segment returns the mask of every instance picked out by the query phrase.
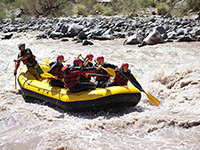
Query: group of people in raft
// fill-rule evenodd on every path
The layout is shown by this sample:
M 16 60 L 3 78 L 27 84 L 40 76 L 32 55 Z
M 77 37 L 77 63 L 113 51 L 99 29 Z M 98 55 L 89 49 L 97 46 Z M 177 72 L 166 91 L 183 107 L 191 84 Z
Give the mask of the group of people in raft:
M 122 63 L 121 67 L 119 68 L 115 65 L 109 63 L 105 63 L 104 61 L 104 57 L 102 56 L 97 57 L 96 62 L 96 64 L 92 62 L 94 57 L 92 54 L 89 54 L 84 58 L 80 55 L 73 61 L 73 65 L 69 65 L 63 66 L 64 56 L 62 55 L 58 55 L 55 62 L 52 62 L 48 65 L 50 65 L 50 70 L 49 68 L 48 73 L 52 74 L 55 78 L 50 78 L 50 85 L 65 88 L 63 87 L 68 88 L 70 92 L 74 93 L 87 90 L 90 89 L 92 90 L 98 88 L 96 87 L 104 88 L 107 86 L 122 86 L 127 85 L 128 81 L 128 79 L 132 81 L 140 91 L 144 91 L 140 84 L 137 81 L 128 68 L 130 64 L 126 63 Z M 29 48 L 25 48 L 25 44 L 21 42 L 18 46 L 18 47 L 20 51 L 18 55 L 18 59 L 13 61 L 16 63 L 14 73 L 15 77 L 17 74 L 17 69 L 18 69 L 20 65 L 20 61 L 21 61 L 27 66 L 28 70 L 37 80 L 41 80 L 41 74 L 43 74 L 43 70 L 41 69 L 34 56 Z M 113 69 L 115 72 L 116 76 L 115 76 L 113 81 L 109 83 L 108 82 L 110 78 L 110 76 L 106 70 L 107 69 L 103 69 L 108 67 Z M 94 83 L 90 82 L 91 78 L 91 76 L 95 77 L 95 81 Z M 78 58 L 81 56 L 82 58 L 83 59 Z

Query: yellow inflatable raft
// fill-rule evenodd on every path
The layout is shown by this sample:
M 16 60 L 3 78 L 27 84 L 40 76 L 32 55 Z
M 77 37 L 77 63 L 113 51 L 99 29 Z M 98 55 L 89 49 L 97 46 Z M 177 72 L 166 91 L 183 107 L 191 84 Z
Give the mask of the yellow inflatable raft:
M 20 86 L 22 93 L 23 97 L 28 98 L 26 97 L 31 97 L 45 101 L 56 105 L 66 110 L 69 109 L 77 109 L 91 107 L 103 106 L 106 105 L 110 107 L 116 104 L 126 104 L 134 106 L 136 106 L 139 102 L 141 98 L 141 94 L 139 90 L 136 88 L 132 86 L 116 86 L 104 88 L 97 88 L 96 90 L 79 92 L 77 93 L 70 93 L 67 88 L 62 88 L 51 86 L 49 85 L 49 81 L 47 80 L 38 81 L 28 72 L 26 66 L 24 66 L 21 71 L 18 78 L 18 82 Z M 44 68 L 45 67 L 41 65 L 41 67 L 43 67 Z

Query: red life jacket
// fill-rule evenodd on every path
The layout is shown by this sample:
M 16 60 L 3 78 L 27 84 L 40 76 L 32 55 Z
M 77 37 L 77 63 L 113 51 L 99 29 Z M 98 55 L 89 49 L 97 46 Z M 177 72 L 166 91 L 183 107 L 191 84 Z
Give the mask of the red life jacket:
M 108 76 L 109 77 L 106 76 L 96 76 L 96 81 L 107 81 L 111 78 Z M 105 68 L 109 67 L 110 68 L 114 69 L 118 67 L 115 65 L 110 64 L 108 63 L 104 63 L 102 66 Z M 110 75 L 107 73 L 108 72 L 103 69 L 99 69 L 101 70 L 97 70 L 95 73 L 99 74 Z
M 76 84 L 80 83 L 80 76 L 85 74 L 86 73 L 95 72 L 93 71 L 97 69 L 96 68 L 88 67 L 84 68 L 74 67 L 69 68 L 71 67 L 67 68 L 64 72 L 64 78 L 65 88 L 71 88 L 75 86 Z
M 128 79 L 122 75 L 119 71 L 116 71 L 116 75 L 113 82 L 116 83 L 114 84 L 120 86 L 127 85 L 128 81 Z
M 96 76 L 96 81 L 108 81 L 110 77 L 108 76 L 109 77 L 105 76 Z M 103 69 L 99 69 L 101 70 L 96 70 L 95 73 L 99 74 L 110 75 L 107 73 L 108 72 Z
M 21 61 L 26 65 L 30 66 L 34 66 L 37 62 L 35 59 L 35 56 L 31 53 L 33 52 L 28 48 L 23 51 L 20 51 L 18 55 L 18 58 L 24 57 L 22 58 L 29 56 L 27 59 Z

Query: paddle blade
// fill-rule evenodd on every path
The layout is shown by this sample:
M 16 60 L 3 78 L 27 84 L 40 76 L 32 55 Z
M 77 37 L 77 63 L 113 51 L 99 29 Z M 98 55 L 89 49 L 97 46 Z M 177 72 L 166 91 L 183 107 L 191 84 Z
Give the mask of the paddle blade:
M 107 71 L 108 74 L 114 77 L 116 76 L 115 71 L 111 68 L 104 68 L 102 66 L 102 70 L 103 69 L 106 71 Z
M 43 73 L 44 72 L 49 72 L 47 71 L 51 68 L 49 67 L 48 67 L 44 65 L 45 66 L 42 66 Z
M 48 73 L 42 73 L 41 76 L 43 78 L 55 78 L 52 74 Z
M 50 62 L 47 58 L 45 61 L 44 59 L 44 63 L 48 66 L 49 66 Z
M 156 106 L 159 106 L 160 105 L 160 101 L 150 94 L 149 94 L 145 92 L 146 95 L 151 102 L 152 103 Z

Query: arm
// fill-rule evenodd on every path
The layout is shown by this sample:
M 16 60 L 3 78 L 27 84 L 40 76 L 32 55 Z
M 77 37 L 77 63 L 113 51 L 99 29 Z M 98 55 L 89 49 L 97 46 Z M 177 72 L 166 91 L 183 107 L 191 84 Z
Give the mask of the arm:
M 20 65 L 20 61 L 18 62 L 14 62 L 18 64 L 15 65 L 14 75 L 17 75 L 17 69 L 18 69 Z
M 31 56 L 29 55 L 25 56 L 27 57 L 22 57 L 16 60 L 13 61 L 15 62 L 19 62 L 27 59 Z
M 104 62 L 103 67 L 107 68 L 108 67 L 114 69 L 118 68 L 117 67 L 117 66 L 109 63 L 105 63 Z
M 134 82 L 137 86 L 138 87 L 142 90 L 140 91 L 144 91 L 142 87 L 132 74 L 129 70 L 128 73 L 128 75 L 127 75 L 130 80 Z
M 51 63 L 51 66 L 49 70 L 48 69 L 48 73 L 51 73 L 53 71 L 56 66 L 56 62 L 55 61 L 52 65 Z

